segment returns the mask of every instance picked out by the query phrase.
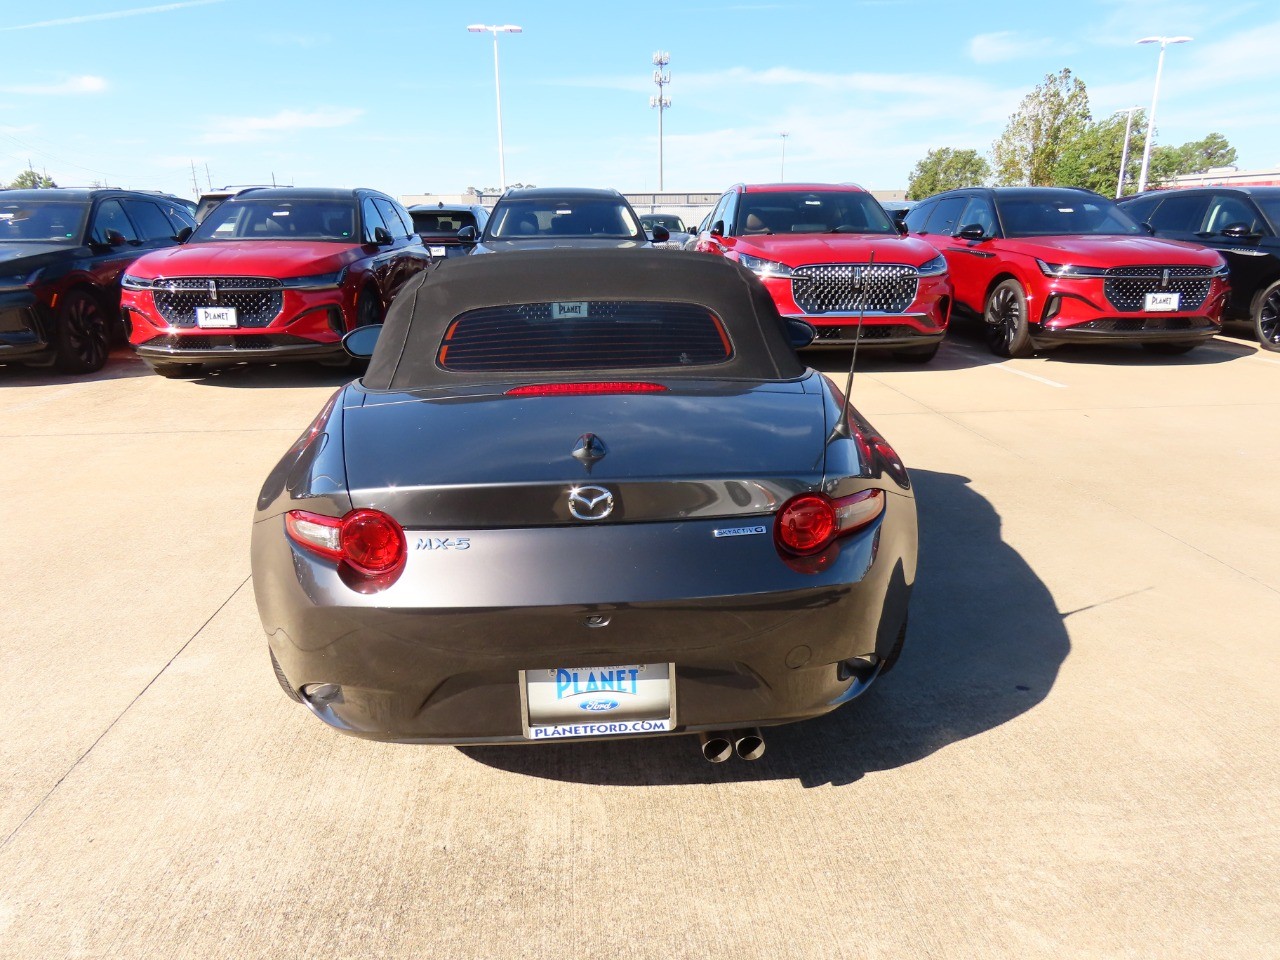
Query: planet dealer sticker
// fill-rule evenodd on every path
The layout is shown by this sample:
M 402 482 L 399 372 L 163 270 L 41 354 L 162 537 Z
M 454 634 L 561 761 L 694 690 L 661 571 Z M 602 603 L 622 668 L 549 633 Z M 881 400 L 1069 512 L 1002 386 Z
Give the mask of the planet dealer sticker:
M 665 732 L 674 728 L 674 664 L 665 663 L 553 668 L 521 671 L 520 682 L 525 738 L 535 740 L 608 736 Z

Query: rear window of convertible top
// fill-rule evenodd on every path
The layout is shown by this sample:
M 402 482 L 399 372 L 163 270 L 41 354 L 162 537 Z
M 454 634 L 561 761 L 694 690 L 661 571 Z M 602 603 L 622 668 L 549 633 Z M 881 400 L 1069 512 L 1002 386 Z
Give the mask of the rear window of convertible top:
M 720 318 L 702 305 L 676 302 L 593 300 L 529 303 L 469 310 L 448 325 L 437 354 L 438 366 L 451 371 L 606 370 L 628 368 L 683 368 L 719 364 L 733 357 L 731 341 Z

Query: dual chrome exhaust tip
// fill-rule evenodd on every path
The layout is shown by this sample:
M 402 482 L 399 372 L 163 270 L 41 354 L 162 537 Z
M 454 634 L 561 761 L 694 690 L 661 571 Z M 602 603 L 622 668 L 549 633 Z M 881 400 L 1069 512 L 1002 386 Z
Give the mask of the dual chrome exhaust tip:
M 746 728 L 738 730 L 719 732 L 704 732 L 700 734 L 701 751 L 704 759 L 712 763 L 720 763 L 726 761 L 735 754 L 742 760 L 753 761 L 763 756 L 766 748 L 764 737 L 759 728 Z

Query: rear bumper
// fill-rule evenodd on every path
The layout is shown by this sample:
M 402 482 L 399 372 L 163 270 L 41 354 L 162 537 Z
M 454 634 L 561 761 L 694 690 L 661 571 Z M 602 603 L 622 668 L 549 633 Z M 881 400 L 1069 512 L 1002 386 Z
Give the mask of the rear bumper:
M 329 566 L 294 548 L 283 535 L 281 516 L 255 524 L 253 554 L 255 591 L 269 643 L 291 687 L 336 683 L 342 691 L 338 698 L 306 705 L 323 721 L 346 733 L 374 740 L 422 743 L 526 743 L 519 671 L 645 663 L 675 663 L 675 733 L 792 722 L 826 713 L 864 692 L 873 676 L 854 677 L 842 664 L 853 657 L 887 657 L 904 622 L 915 569 L 915 509 L 911 498 L 893 495 L 883 518 L 869 529 L 840 541 L 820 574 L 798 574 L 777 557 L 770 537 L 730 549 L 771 552 L 777 589 L 699 597 L 696 584 L 687 582 L 685 595 L 629 602 L 627 582 L 598 602 L 440 607 L 378 605 L 377 595 L 365 598 L 342 586 Z M 635 558 L 583 555 L 583 566 L 634 565 Z M 555 577 L 572 584 L 576 571 L 561 569 Z M 678 525 L 711 529 L 716 520 Z M 583 714 L 585 720 L 604 721 L 610 717 Z

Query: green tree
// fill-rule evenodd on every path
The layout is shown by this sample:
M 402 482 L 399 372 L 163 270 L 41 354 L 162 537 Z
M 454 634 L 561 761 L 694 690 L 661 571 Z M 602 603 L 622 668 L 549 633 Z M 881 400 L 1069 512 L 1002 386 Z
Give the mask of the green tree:
M 928 151 L 927 155 L 917 163 L 910 176 L 907 193 L 908 199 L 921 199 L 946 190 L 983 185 L 991 176 L 990 164 L 974 149 L 955 149 L 945 147 Z
M 23 170 L 8 186 L 11 189 L 56 188 L 57 184 L 50 177 L 38 173 L 31 169 Z
M 1066 146 L 1075 140 L 1091 122 L 1087 91 L 1084 83 L 1065 67 L 1057 74 L 1047 74 L 1043 83 L 1024 98 L 992 150 L 998 181 L 1005 185 L 1047 186 L 1055 184 L 1055 173 Z
M 1064 144 L 1054 171 L 1054 185 L 1082 187 L 1107 196 L 1114 196 L 1119 177 L 1120 164 L 1124 153 L 1125 116 L 1119 115 L 1088 124 L 1071 140 Z M 1125 179 L 1127 193 L 1134 192 L 1139 173 L 1145 135 L 1145 121 L 1142 111 L 1136 111 L 1130 128 L 1129 145 Z

